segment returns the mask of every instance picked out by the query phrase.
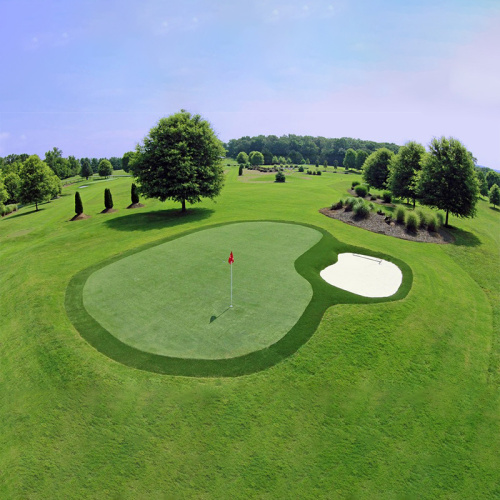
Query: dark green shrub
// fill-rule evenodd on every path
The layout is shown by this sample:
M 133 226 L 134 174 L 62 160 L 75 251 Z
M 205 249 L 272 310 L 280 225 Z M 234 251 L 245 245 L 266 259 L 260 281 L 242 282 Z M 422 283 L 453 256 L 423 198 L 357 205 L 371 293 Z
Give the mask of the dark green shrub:
M 391 203 L 392 201 L 392 196 L 391 192 L 387 191 L 384 191 L 382 194 L 382 198 L 385 203 Z
M 241 164 L 239 167 L 239 171 L 238 175 L 241 176 L 242 176 L 243 172 L 243 167 Z
M 138 192 L 137 187 L 134 182 L 133 184 L 132 182 L 131 189 L 131 200 L 132 204 L 138 204 L 139 202 L 139 196 Z
M 284 183 L 286 179 L 284 173 L 280 171 L 280 172 L 277 173 L 275 177 L 276 182 L 280 183 Z
M 105 208 L 108 209 L 112 209 L 113 207 L 113 202 L 111 192 L 109 188 L 106 188 L 104 192 L 104 200 Z
M 420 228 L 424 228 L 427 226 L 427 222 L 428 218 L 426 214 L 421 210 L 419 210 L 417 211 L 418 221 L 418 227 Z
M 319 176 L 323 175 L 321 174 L 323 173 L 319 170 L 315 173 Z
M 408 215 L 406 219 L 406 229 L 410 232 L 417 233 L 418 223 L 417 217 L 415 213 L 408 213 Z
M 303 166 L 299 166 L 298 171 L 300 172 L 304 172 L 304 167 Z
M 358 196 L 362 198 L 363 198 L 367 195 L 368 191 L 366 187 L 362 185 L 358 185 L 355 187 L 355 191 Z
M 341 199 L 336 203 L 332 204 L 331 209 L 333 210 L 337 210 L 342 208 L 343 206 L 343 200 Z
M 377 212 L 378 215 L 385 216 L 385 212 L 382 210 L 380 208 Z
M 78 216 L 79 215 L 83 213 L 83 205 L 81 200 L 80 193 L 77 191 L 75 194 L 75 212 Z
M 406 216 L 405 211 L 402 207 L 399 207 L 396 212 L 396 221 L 401 224 L 404 224 Z
M 371 195 L 370 200 L 376 200 L 377 198 L 377 196 L 375 195 Z
M 360 183 L 359 181 L 353 181 L 351 185 L 351 189 L 353 189 L 357 186 L 361 184 Z
M 370 209 L 368 205 L 364 203 L 356 203 L 353 208 L 354 214 L 355 212 L 356 217 L 365 219 L 369 217 L 370 211 Z
M 308 170 L 307 173 L 307 175 L 312 175 L 312 171 L 310 170 Z
M 437 228 L 437 224 L 436 219 L 434 216 L 432 216 L 428 218 L 427 223 L 427 228 L 429 232 L 436 232 Z

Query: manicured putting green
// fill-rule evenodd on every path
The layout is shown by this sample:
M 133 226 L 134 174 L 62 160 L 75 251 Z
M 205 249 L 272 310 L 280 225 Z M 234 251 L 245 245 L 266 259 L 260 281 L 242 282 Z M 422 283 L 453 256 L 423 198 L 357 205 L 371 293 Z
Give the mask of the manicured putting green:
M 144 352 L 178 358 L 215 360 L 240 356 L 263 349 L 279 341 L 297 322 L 311 300 L 313 291 L 310 283 L 296 271 L 294 264 L 299 257 L 321 240 L 322 233 L 310 227 L 276 222 L 247 222 L 220 226 L 192 233 L 131 255 L 99 269 L 90 274 L 83 288 L 83 304 L 89 315 L 111 334 L 125 344 Z M 234 252 L 233 277 L 233 308 L 229 308 L 230 302 L 230 266 L 227 261 L 230 251 Z

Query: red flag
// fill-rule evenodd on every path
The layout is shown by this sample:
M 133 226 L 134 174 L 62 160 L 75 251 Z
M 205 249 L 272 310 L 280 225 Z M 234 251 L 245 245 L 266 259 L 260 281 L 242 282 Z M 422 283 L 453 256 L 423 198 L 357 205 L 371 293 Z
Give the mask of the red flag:
M 234 263 L 234 259 L 233 254 L 231 251 L 228 261 L 229 265 L 230 264 Z

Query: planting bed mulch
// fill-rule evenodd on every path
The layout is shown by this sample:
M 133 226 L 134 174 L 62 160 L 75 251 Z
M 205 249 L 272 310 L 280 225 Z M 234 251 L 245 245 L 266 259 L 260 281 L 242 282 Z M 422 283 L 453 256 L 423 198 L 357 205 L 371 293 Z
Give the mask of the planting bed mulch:
M 376 213 L 371 213 L 367 219 L 361 219 L 356 217 L 353 211 L 345 212 L 343 208 L 337 210 L 333 210 L 329 208 L 323 208 L 318 211 L 327 216 L 358 227 L 377 233 L 417 242 L 435 243 L 442 244 L 452 243 L 456 240 L 445 228 L 438 228 L 438 232 L 431 232 L 426 229 L 420 229 L 415 233 L 409 232 L 403 224 L 399 224 L 394 221 L 389 223 L 385 221 L 385 217 Z
M 134 203 L 136 204 L 132 204 L 126 207 L 128 209 L 132 209 L 145 207 L 143 206 L 146 206 L 140 203 Z
M 80 215 L 75 215 L 74 217 L 69 220 L 71 221 L 82 220 L 90 218 L 91 217 L 85 214 L 78 214 Z
M 105 209 L 100 212 L 101 214 L 112 213 L 117 211 L 117 209 L 111 208 L 109 209 Z

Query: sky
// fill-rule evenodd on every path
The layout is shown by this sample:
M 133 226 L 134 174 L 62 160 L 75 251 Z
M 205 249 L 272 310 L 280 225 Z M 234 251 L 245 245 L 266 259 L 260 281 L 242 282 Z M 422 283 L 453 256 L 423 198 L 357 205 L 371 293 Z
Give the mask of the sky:
M 56 146 L 67 156 L 112 157 L 133 150 L 160 118 L 185 109 L 208 120 L 222 142 L 243 136 L 292 134 L 331 137 L 349 137 L 401 144 L 413 139 L 427 146 L 434 137 L 456 137 L 474 154 L 479 164 L 500 170 L 500 0 L 309 0 L 295 1 L 185 0 L 181 3 L 168 0 L 0 0 L 0 157 L 15 152 L 41 155 Z

